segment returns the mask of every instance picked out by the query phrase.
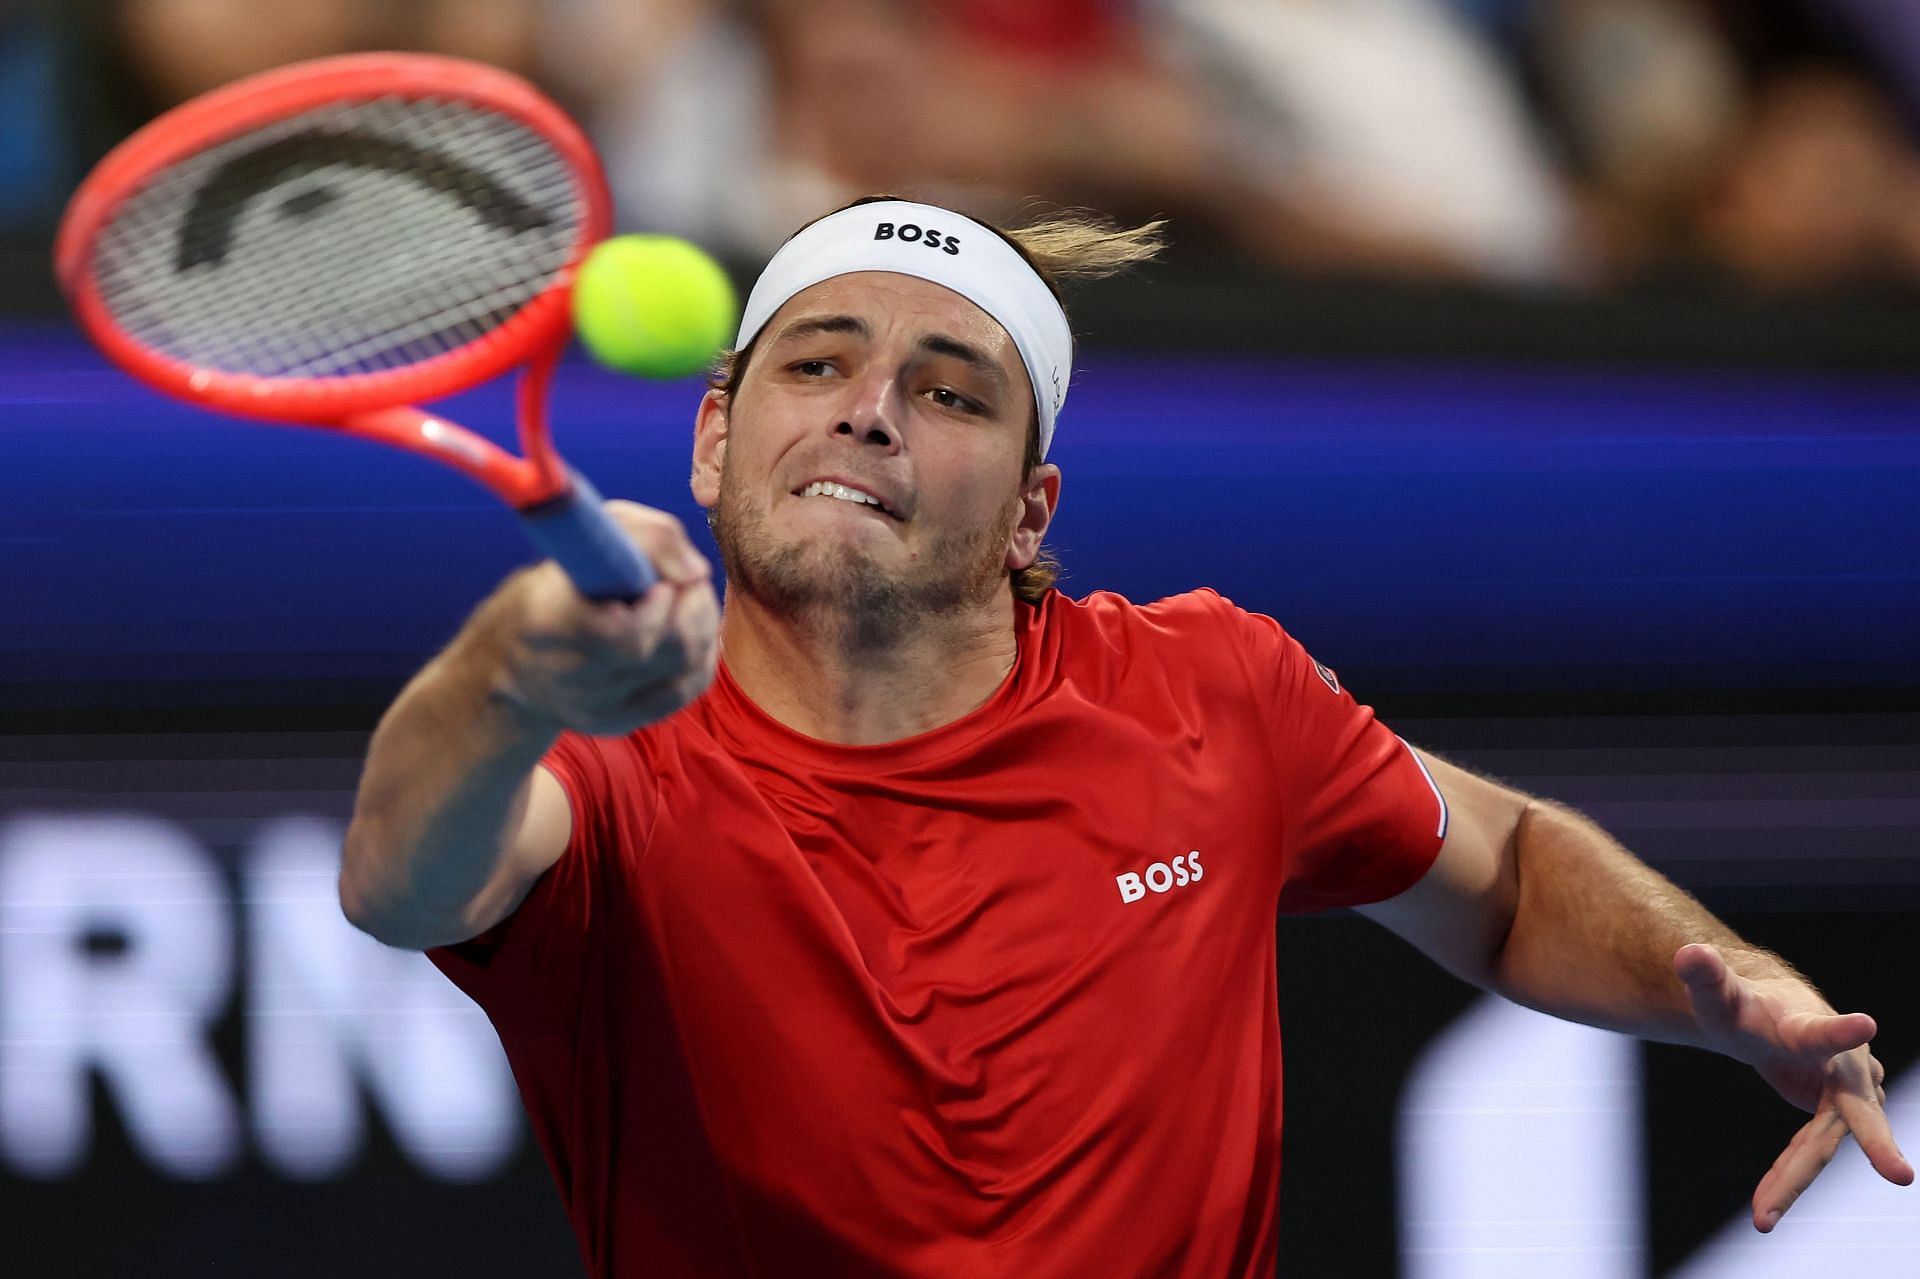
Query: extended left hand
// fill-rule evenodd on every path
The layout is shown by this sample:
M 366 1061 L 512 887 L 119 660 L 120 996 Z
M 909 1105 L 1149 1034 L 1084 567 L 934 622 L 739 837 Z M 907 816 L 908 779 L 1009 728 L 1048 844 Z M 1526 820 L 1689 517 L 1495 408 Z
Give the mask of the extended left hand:
M 1884 1069 L 1865 1047 L 1878 1031 L 1875 1021 L 1865 1013 L 1837 1014 L 1808 987 L 1792 979 L 1753 980 L 1732 971 L 1714 945 L 1690 944 L 1678 950 L 1673 961 L 1710 1048 L 1750 1064 L 1788 1101 L 1813 1114 L 1762 1178 L 1751 1201 L 1754 1226 L 1767 1233 L 1833 1158 L 1850 1131 L 1878 1174 L 1898 1185 L 1912 1184 L 1915 1172 L 1897 1146 L 1884 1110 Z

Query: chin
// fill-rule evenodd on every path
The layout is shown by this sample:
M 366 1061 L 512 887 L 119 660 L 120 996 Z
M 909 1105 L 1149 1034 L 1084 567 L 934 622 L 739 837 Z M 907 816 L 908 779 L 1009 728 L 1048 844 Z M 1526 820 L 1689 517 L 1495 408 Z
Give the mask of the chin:
M 713 529 L 730 584 L 777 615 L 809 617 L 862 646 L 882 644 L 933 617 L 977 608 L 1005 577 L 1004 551 L 994 530 L 983 528 L 976 538 L 950 538 L 911 554 L 896 536 L 877 542 L 864 530 L 811 528 L 776 534 L 764 512 L 746 514 L 724 502 Z

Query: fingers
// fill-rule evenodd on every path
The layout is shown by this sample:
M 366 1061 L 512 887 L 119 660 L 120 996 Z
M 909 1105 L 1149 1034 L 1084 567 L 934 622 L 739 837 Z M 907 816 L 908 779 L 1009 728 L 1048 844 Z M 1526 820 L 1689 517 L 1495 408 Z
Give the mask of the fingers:
M 1820 1009 L 1788 1012 L 1732 971 L 1716 947 L 1691 943 L 1674 953 L 1674 971 L 1685 987 L 1697 1019 L 1709 1031 L 1734 1032 L 1720 1050 L 1744 1057 L 1736 1048 L 1752 1048 L 1768 1079 L 1796 1104 L 1813 1105 L 1819 1093 L 1817 1114 L 1800 1129 L 1757 1186 L 1751 1206 L 1755 1229 L 1769 1233 L 1835 1156 L 1846 1135 L 1851 1131 L 1877 1173 L 1897 1185 L 1913 1183 L 1915 1170 L 1898 1148 L 1883 1108 L 1885 1069 L 1864 1048 L 1877 1034 L 1877 1022 L 1865 1013 L 1840 1014 Z
M 1752 1218 L 1755 1228 L 1762 1233 L 1769 1233 L 1785 1213 L 1834 1157 L 1848 1129 L 1836 1111 L 1826 1109 L 1802 1127 L 1759 1183 L 1752 1202 Z
M 600 601 L 585 604 L 588 630 L 604 642 L 617 642 L 626 637 L 636 638 L 645 647 L 651 647 L 655 638 L 666 628 L 677 598 L 677 592 L 671 583 L 665 590 L 658 585 L 632 601 Z
M 1674 970 L 1697 1006 L 1704 1000 L 1731 1004 L 1736 997 L 1738 979 L 1715 947 L 1705 944 L 1688 944 L 1675 953 Z
M 1792 1053 L 1818 1059 L 1829 1057 L 1859 1048 L 1871 1041 L 1878 1031 L 1873 1017 L 1863 1013 L 1841 1014 L 1808 1013 L 1781 1018 L 1781 1047 Z
M 710 684 L 717 664 L 719 611 L 708 560 L 692 546 L 681 523 L 669 514 L 628 502 L 609 502 L 607 512 L 653 564 L 661 581 L 633 601 L 591 601 L 582 597 L 558 565 L 548 561 L 516 580 L 503 625 L 510 638 L 500 647 L 509 699 L 550 722 L 597 735 L 617 735 L 640 728 L 690 703 Z
M 623 631 L 622 642 L 631 646 L 629 658 L 610 667 L 598 687 L 604 700 L 594 713 L 601 732 L 624 732 L 657 721 L 691 703 L 712 683 L 718 660 L 718 607 L 712 588 L 704 581 L 685 587 L 662 583 L 635 604 L 624 606 L 628 616 L 612 620 Z
M 711 568 L 706 558 L 694 547 L 680 521 L 668 513 L 627 501 L 611 501 L 606 504 L 608 513 L 634 541 L 662 579 L 681 585 L 688 585 L 711 578 Z
M 713 623 L 701 619 L 712 610 L 712 592 L 703 588 L 697 591 L 685 591 L 678 594 L 674 615 L 666 636 L 657 648 L 657 665 L 664 677 L 630 690 L 608 711 L 609 721 L 625 728 L 655 722 L 692 703 L 710 686 L 717 664 L 717 644 L 713 642 Z
M 1768 1232 L 1833 1159 L 1849 1131 L 1879 1176 L 1901 1186 L 1914 1184 L 1915 1170 L 1899 1148 L 1884 1109 L 1884 1067 L 1863 1049 L 1840 1055 L 1831 1067 L 1826 1098 L 1815 1117 L 1802 1127 L 1757 1186 L 1753 1201 L 1753 1223 L 1760 1232 Z
M 634 602 L 600 609 L 594 625 L 599 638 L 613 650 L 611 673 L 629 688 L 646 688 L 690 668 L 711 668 L 717 647 L 718 609 L 712 588 L 703 581 L 685 585 L 662 583 Z
M 1690 987 L 1713 985 L 1722 980 L 1728 971 L 1724 961 L 1714 946 L 1702 943 L 1692 943 L 1682 947 L 1675 953 L 1674 964 L 1677 975 Z
M 1704 944 L 1691 944 L 1680 948 L 1674 958 L 1675 973 L 1683 983 L 1697 1019 L 1709 1029 L 1724 1029 L 1736 1020 L 1742 999 L 1741 980 L 1726 964 L 1716 947 Z
M 1703 943 L 1683 946 L 1674 955 L 1674 969 L 1686 991 L 1698 1023 L 1713 1036 L 1735 1038 L 1712 1046 L 1748 1062 L 1783 1056 L 1801 1059 L 1806 1066 L 1816 1067 L 1835 1055 L 1849 1052 L 1869 1043 L 1878 1031 L 1874 1019 L 1865 1013 L 1838 1014 L 1819 1006 L 1789 1011 L 1730 968 L 1717 948 Z
M 1867 1097 L 1845 1092 L 1837 1100 L 1836 1109 L 1875 1171 L 1886 1180 L 1902 1186 L 1913 1184 L 1915 1171 L 1899 1148 L 1884 1110 L 1884 1092 L 1875 1084 Z

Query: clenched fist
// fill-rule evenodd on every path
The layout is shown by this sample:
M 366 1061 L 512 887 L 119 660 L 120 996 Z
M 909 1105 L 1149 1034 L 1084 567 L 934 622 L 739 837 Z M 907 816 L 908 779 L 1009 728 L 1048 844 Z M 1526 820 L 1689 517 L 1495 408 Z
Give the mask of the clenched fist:
M 606 510 L 649 558 L 660 581 L 636 602 L 591 601 L 580 595 L 563 571 L 550 561 L 515 575 L 480 610 L 472 624 L 497 664 L 495 687 L 500 696 L 533 724 L 602 736 L 621 735 L 663 718 L 694 700 L 711 683 L 717 661 L 719 612 L 708 562 L 691 544 L 681 523 L 669 514 L 631 502 L 611 501 Z

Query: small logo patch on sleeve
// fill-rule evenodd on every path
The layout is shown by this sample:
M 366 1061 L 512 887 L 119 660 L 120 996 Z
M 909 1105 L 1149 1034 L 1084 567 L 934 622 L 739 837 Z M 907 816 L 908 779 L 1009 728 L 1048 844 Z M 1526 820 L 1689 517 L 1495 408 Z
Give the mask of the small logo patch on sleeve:
M 1313 663 L 1315 669 L 1321 678 L 1336 695 L 1341 692 L 1336 673 L 1330 668 L 1316 659 Z

